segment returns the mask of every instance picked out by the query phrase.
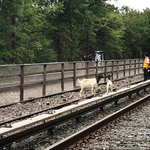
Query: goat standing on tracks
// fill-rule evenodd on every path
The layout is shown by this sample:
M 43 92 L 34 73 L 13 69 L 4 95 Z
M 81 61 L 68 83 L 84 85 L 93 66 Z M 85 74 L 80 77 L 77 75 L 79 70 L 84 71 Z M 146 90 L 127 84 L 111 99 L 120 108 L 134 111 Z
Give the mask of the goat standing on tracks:
M 107 80 L 107 86 L 106 84 L 107 94 L 108 96 L 109 89 L 112 93 L 114 85 L 113 84 L 111 80 L 110 79 L 111 76 L 109 75 L 106 76 Z
M 81 79 L 83 80 L 77 79 L 77 80 L 80 85 L 81 89 L 80 92 L 80 97 L 82 97 L 82 93 L 85 88 L 89 88 L 90 86 L 91 90 L 91 92 L 95 97 L 95 93 L 94 88 L 96 88 L 97 87 L 99 82 L 101 78 L 104 78 L 102 74 L 101 73 L 99 74 L 94 78 L 86 79 Z

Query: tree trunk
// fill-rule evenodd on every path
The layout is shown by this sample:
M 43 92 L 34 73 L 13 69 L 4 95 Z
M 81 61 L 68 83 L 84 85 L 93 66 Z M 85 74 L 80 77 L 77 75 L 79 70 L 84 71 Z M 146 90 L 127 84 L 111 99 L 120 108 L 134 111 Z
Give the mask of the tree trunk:
M 13 49 L 14 57 L 13 61 L 15 64 L 16 60 L 16 56 L 15 51 L 16 47 L 15 42 L 15 32 L 12 32 L 12 39 L 13 37 L 12 46 L 12 51 Z M 15 16 L 13 14 L 12 19 L 12 24 L 15 28 Z
M 89 54 L 89 32 L 87 30 L 87 54 Z

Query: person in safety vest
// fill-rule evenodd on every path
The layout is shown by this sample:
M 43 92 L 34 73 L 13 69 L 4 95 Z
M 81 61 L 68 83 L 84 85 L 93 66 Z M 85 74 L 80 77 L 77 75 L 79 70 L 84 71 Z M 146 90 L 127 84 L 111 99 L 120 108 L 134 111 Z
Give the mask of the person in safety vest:
M 144 81 L 148 80 L 149 78 L 150 80 L 150 70 L 149 68 L 148 70 L 150 61 L 148 55 L 146 53 L 145 58 L 143 61 L 143 65 L 144 75 Z

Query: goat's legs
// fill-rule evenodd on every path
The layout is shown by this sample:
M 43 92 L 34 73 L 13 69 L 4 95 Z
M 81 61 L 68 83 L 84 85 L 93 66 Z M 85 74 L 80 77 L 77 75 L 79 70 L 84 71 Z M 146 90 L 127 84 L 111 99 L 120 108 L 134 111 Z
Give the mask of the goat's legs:
M 113 85 L 110 86 L 111 92 L 113 91 Z
M 94 94 L 93 89 L 93 85 L 91 88 L 91 94 Z
M 107 94 L 108 96 L 109 89 L 109 85 L 107 83 Z
M 95 97 L 95 93 L 94 86 L 92 86 L 91 89 L 91 95 L 92 93 Z
M 80 93 L 80 97 L 82 97 L 82 95 L 84 88 L 81 88 Z
M 82 94 L 83 90 L 81 88 L 80 93 L 80 97 L 82 97 Z

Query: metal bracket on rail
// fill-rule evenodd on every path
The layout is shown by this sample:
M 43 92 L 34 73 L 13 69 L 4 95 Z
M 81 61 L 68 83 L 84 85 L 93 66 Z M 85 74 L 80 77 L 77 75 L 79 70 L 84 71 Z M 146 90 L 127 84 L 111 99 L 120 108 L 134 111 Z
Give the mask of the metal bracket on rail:
M 12 125 L 8 123 L 6 124 L 5 124 L 1 126 L 0 127 L 1 128 L 12 128 Z
M 116 106 L 119 100 L 115 100 L 114 103 Z

